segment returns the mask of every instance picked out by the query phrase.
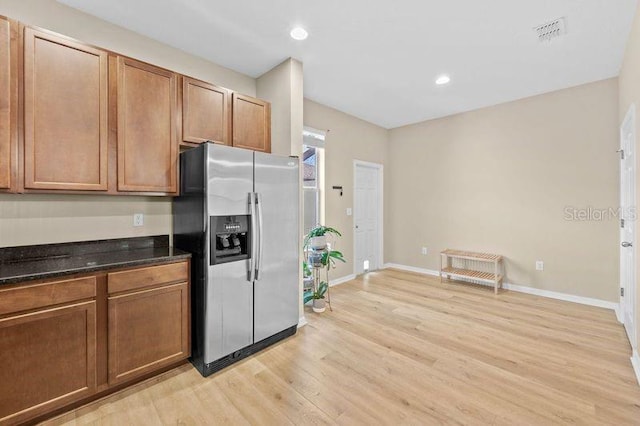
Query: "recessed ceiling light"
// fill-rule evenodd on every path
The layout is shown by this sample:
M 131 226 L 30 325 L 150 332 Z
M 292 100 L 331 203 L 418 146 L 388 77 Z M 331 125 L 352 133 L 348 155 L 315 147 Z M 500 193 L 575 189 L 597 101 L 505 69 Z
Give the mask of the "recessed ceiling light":
M 445 74 L 438 77 L 437 78 L 435 82 L 438 85 L 444 85 L 448 84 L 451 80 L 450 76 Z
M 293 39 L 298 40 L 304 40 L 308 37 L 308 33 L 304 28 L 300 27 L 296 27 L 291 30 L 290 35 Z

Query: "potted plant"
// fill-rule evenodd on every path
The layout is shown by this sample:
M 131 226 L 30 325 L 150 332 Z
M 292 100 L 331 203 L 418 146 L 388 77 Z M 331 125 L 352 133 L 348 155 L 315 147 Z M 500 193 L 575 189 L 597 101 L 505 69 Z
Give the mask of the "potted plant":
M 325 311 L 326 307 L 324 296 L 328 289 L 328 285 L 326 281 L 322 281 L 318 286 L 318 290 L 307 292 L 304 297 L 304 304 L 308 303 L 309 301 L 313 301 L 312 307 L 313 311 L 317 313 L 321 313 Z
M 333 228 L 319 225 L 311 230 L 307 235 L 304 242 L 304 248 L 307 254 L 306 260 L 303 264 L 304 290 L 303 302 L 306 304 L 313 301 L 313 311 L 319 313 L 324 312 L 326 308 L 325 295 L 329 289 L 329 270 L 334 267 L 337 261 L 345 262 L 343 255 L 340 251 L 330 249 L 331 245 L 326 243 L 326 235 L 331 234 L 341 236 L 340 232 Z M 326 281 L 319 281 L 319 272 L 313 273 L 312 268 L 316 268 L 317 271 L 322 270 L 326 270 Z
M 318 225 L 309 231 L 305 239 L 304 244 L 304 248 L 310 248 L 313 250 L 322 250 L 326 248 L 327 242 L 326 238 L 326 234 L 333 234 L 337 236 L 341 236 L 340 232 L 333 228 L 324 226 L 322 225 Z

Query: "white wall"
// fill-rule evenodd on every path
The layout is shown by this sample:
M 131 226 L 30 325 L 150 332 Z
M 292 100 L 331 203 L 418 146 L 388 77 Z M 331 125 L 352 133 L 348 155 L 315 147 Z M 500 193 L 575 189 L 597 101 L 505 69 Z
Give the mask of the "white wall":
M 342 237 L 337 239 L 334 248 L 343 252 L 347 261 L 345 264 L 339 263 L 336 269 L 331 271 L 331 279 L 344 277 L 354 273 L 354 227 L 353 216 L 347 216 L 346 209 L 353 208 L 353 160 L 360 160 L 386 165 L 387 161 L 388 131 L 383 128 L 307 99 L 304 99 L 304 124 L 313 128 L 327 131 L 324 160 L 325 166 L 325 225 L 336 228 L 342 233 Z M 343 196 L 339 196 L 339 191 L 333 190 L 331 186 L 343 186 Z M 385 168 L 385 178 L 388 176 Z
M 618 207 L 618 186 L 619 160 L 615 152 L 618 148 L 618 79 L 610 79 L 479 110 L 390 130 L 387 203 L 386 260 L 390 262 L 435 270 L 439 269 L 440 251 L 447 248 L 499 253 L 506 257 L 506 281 L 514 284 L 610 301 L 618 301 L 618 221 L 616 217 L 607 217 L 602 220 L 567 220 L 565 207 L 606 209 Z M 544 260 L 544 271 L 535 271 L 535 260 Z M 420 252 L 422 246 L 428 247 L 430 253 L 425 256 Z

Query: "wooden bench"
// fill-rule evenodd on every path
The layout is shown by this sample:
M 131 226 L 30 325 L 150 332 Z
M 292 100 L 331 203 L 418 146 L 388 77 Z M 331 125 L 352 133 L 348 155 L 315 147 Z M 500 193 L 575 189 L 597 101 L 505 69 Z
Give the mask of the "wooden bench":
M 498 287 L 502 288 L 503 274 L 503 257 L 500 255 L 485 253 L 446 249 L 441 254 L 440 279 L 441 283 L 444 276 L 448 279 L 454 278 L 460 280 L 493 284 L 495 294 L 498 294 Z

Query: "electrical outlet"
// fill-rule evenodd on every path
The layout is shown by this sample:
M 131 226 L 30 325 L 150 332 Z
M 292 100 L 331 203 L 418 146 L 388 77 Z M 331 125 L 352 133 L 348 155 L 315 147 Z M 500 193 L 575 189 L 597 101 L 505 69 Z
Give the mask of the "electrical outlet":
M 535 264 L 537 272 L 538 271 L 543 271 L 544 269 L 544 262 L 540 260 L 537 260 Z
M 422 255 L 427 255 L 428 253 L 428 248 L 426 247 L 422 247 L 421 252 Z
M 136 227 L 140 227 L 144 225 L 144 215 L 141 213 L 135 213 L 133 217 L 133 226 Z

